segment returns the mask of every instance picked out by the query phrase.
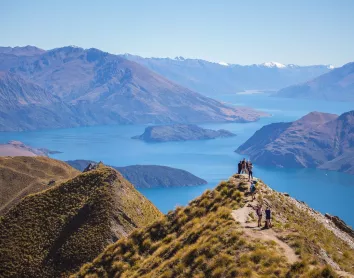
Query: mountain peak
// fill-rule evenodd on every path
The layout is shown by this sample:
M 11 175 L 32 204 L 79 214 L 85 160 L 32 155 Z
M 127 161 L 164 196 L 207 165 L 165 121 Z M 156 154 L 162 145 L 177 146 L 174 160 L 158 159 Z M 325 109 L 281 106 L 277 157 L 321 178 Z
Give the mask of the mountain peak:
M 271 68 L 285 68 L 286 66 L 286 65 L 276 62 L 264 62 L 266 63 L 263 63 L 260 65 L 266 67 Z

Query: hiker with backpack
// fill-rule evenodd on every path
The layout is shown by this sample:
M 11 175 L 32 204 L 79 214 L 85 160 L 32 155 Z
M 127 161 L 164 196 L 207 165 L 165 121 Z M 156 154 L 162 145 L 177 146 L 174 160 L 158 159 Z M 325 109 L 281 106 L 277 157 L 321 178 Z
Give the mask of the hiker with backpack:
M 265 211 L 266 217 L 266 223 L 265 228 L 270 228 L 272 227 L 271 218 L 271 210 L 269 206 L 268 205 Z
M 263 212 L 262 207 L 259 203 L 256 207 L 251 207 L 255 210 L 258 217 L 258 227 L 261 227 L 262 225 L 262 216 Z
M 252 201 L 255 200 L 256 187 L 254 182 L 251 182 L 250 190 Z
M 253 179 L 253 165 L 250 160 L 248 163 L 248 169 L 249 181 L 252 181 Z
M 242 167 L 241 174 L 246 174 L 246 162 L 245 157 L 242 162 Z

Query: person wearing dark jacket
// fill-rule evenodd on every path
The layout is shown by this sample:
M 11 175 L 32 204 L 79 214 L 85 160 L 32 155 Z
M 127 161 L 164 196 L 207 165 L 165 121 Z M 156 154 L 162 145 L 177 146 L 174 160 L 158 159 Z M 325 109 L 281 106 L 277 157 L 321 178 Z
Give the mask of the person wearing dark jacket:
M 241 160 L 238 164 L 238 174 L 241 174 L 242 168 L 242 162 Z

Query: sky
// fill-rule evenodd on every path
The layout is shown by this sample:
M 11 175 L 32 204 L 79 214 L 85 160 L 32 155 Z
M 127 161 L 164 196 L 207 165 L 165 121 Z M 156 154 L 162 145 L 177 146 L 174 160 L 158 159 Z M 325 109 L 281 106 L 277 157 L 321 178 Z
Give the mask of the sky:
M 308 65 L 313 64 L 329 64 L 339 66 L 354 60 L 354 0 L 348 0 L 257 0 L 217 0 L 124 0 L 85 0 L 0 0 L 0 46 L 15 46 L 34 45 L 45 50 L 68 45 L 74 45 L 86 48 L 94 47 L 115 54 L 129 53 L 146 57 L 171 57 L 182 56 L 186 58 L 198 58 L 211 61 L 244 64 L 255 64 L 272 61 L 288 64 Z

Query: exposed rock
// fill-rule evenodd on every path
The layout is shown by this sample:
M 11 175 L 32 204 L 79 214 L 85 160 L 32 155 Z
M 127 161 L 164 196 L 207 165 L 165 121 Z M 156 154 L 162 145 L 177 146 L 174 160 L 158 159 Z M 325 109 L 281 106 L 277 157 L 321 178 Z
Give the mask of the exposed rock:
M 48 182 L 48 186 L 52 186 L 55 185 L 56 181 L 55 180 L 51 180 Z
M 169 187 L 182 186 L 192 186 L 206 184 L 206 181 L 184 170 L 174 168 L 165 166 L 153 165 L 133 165 L 131 166 L 122 167 L 110 166 L 118 171 L 129 181 L 137 188 Z M 66 162 L 73 167 L 81 171 L 82 171 L 86 168 L 91 168 L 96 166 L 96 162 L 88 160 L 72 160 Z
M 337 216 L 333 216 L 327 213 L 326 212 L 325 217 L 326 217 L 332 221 L 336 226 L 337 227 L 341 230 L 345 232 L 350 235 L 350 236 L 354 238 L 354 230 L 350 227 L 341 219 Z
M 147 127 L 142 135 L 132 137 L 132 139 L 138 139 L 143 140 L 147 142 L 160 142 L 177 141 L 198 140 L 215 139 L 215 138 L 236 136 L 236 135 L 226 130 L 217 130 L 206 129 L 199 127 L 195 125 L 189 125 L 177 124 L 175 125 L 165 125 L 153 126 Z
M 84 172 L 86 172 L 94 170 L 99 168 L 99 163 L 89 163 L 83 171 Z
M 310 113 L 298 120 L 290 123 L 277 123 L 265 126 L 260 129 L 249 139 L 237 149 L 238 153 L 249 155 L 252 161 L 259 164 L 267 166 L 288 167 L 297 168 L 301 167 L 308 168 L 316 168 L 339 171 L 354 174 L 354 162 L 353 158 L 354 150 L 354 111 L 350 111 L 339 116 L 331 114 L 315 112 Z

